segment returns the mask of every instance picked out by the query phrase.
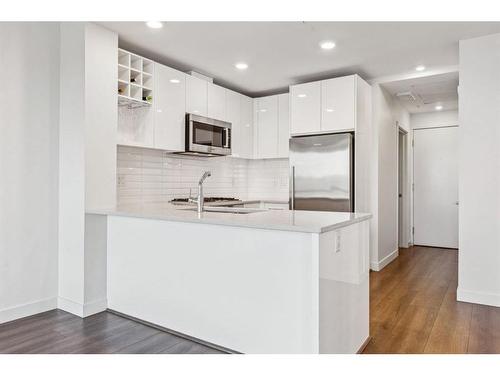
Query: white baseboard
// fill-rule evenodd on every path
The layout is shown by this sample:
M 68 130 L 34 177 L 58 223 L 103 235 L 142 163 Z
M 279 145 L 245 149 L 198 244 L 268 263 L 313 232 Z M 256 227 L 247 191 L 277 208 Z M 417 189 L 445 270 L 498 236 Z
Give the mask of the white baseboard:
M 19 305 L 0 310 L 0 324 L 32 315 L 55 309 L 57 308 L 57 297 L 46 299 L 33 302 L 27 304 Z
M 85 304 L 83 310 L 84 314 L 84 318 L 85 317 L 96 314 L 97 313 L 102 312 L 106 310 L 108 305 L 107 300 L 108 299 L 103 299 L 91 302 Z
M 370 269 L 374 271 L 379 271 L 381 270 L 389 264 L 395 259 L 398 257 L 399 253 L 399 249 L 397 249 L 391 253 L 378 262 L 372 261 L 374 262 L 370 262 Z
M 83 318 L 106 310 L 107 308 L 107 300 L 105 299 L 99 300 L 84 304 L 79 303 L 62 297 L 58 297 L 58 308 L 65 311 Z
M 479 304 L 492 306 L 496 307 L 500 307 L 500 294 L 497 294 L 484 292 L 465 290 L 457 287 L 457 300 L 459 301 Z

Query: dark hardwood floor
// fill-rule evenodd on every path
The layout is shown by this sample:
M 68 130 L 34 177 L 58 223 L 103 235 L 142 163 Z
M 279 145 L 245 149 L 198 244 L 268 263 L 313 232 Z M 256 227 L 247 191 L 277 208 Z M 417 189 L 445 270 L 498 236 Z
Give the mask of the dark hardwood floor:
M 401 249 L 399 257 L 380 272 L 372 272 L 370 276 L 370 312 L 371 318 L 370 329 L 372 338 L 363 353 L 500 353 L 500 308 L 456 302 L 457 272 L 457 250 L 415 247 L 409 249 Z M 28 317 L 0 325 L 0 353 L 223 353 L 214 349 L 108 312 L 104 312 L 83 319 L 59 310 L 52 311 Z
M 209 347 L 116 315 L 108 312 L 104 312 L 82 319 L 73 315 L 60 310 L 53 310 L 48 312 L 35 315 L 0 325 L 0 353 L 97 353 L 150 354 L 154 353 L 191 354 L 218 354 L 222 352 Z
M 500 353 L 500 308 L 466 303 L 456 301 L 456 295 L 458 267 L 458 250 L 416 247 L 401 249 L 399 257 L 380 272 L 372 272 L 370 276 L 370 333 L 372 338 L 363 353 Z

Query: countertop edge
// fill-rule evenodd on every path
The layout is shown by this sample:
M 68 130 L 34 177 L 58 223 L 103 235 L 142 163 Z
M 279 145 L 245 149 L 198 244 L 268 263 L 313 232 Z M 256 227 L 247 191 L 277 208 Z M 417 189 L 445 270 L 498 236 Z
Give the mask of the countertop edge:
M 119 211 L 107 209 L 87 209 L 85 214 L 97 215 L 118 216 L 145 219 L 200 224 L 219 225 L 233 227 L 240 227 L 267 230 L 273 230 L 295 232 L 317 234 L 325 233 L 331 231 L 364 221 L 368 220 L 372 218 L 372 214 L 359 213 L 360 217 L 354 218 L 330 225 L 315 228 L 311 227 L 306 227 L 283 225 L 278 224 L 270 226 L 233 222 L 229 222 L 226 220 L 220 220 L 216 218 L 206 218 L 202 221 L 197 218 L 189 218 L 170 216 L 167 217 L 163 214 L 156 214 L 152 213 L 144 214 L 131 212 Z

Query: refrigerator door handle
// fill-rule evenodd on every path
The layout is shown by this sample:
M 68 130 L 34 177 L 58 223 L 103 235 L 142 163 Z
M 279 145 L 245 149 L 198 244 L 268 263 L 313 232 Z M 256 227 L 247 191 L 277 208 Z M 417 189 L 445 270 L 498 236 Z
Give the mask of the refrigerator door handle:
M 294 211 L 295 205 L 295 166 L 292 166 L 291 169 L 290 191 L 290 209 Z

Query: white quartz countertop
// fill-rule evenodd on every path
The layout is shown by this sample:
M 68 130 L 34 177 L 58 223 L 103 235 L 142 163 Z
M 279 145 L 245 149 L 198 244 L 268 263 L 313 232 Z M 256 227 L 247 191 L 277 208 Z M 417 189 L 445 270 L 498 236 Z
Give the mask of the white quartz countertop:
M 369 219 L 373 215 L 364 213 L 329 212 L 311 211 L 275 210 L 256 210 L 252 213 L 204 212 L 200 215 L 195 211 L 189 210 L 185 207 L 162 203 L 164 204 L 131 205 L 118 207 L 114 209 L 103 209 L 87 210 L 86 214 L 99 214 L 103 215 L 132 217 L 159 220 L 231 226 L 261 229 L 291 231 L 313 233 L 323 233 Z

